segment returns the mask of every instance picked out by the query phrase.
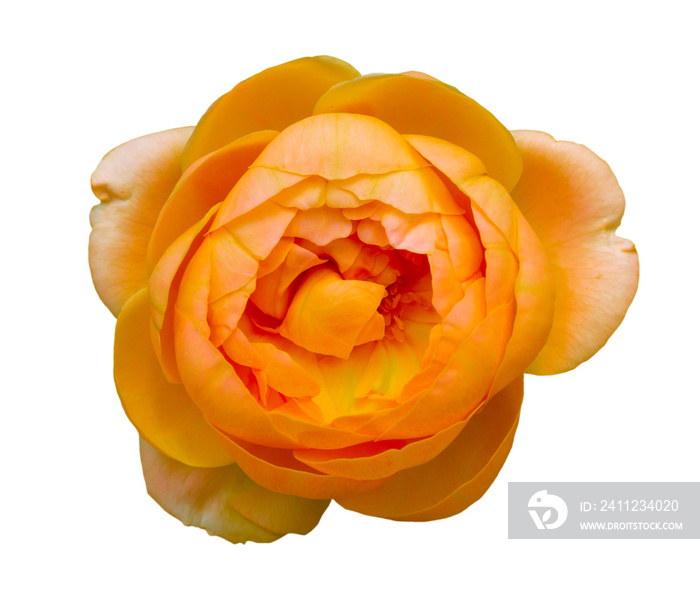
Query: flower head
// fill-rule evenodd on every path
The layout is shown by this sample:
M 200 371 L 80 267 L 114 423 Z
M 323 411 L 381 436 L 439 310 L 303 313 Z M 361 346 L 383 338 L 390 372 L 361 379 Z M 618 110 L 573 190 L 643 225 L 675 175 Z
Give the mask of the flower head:
M 621 191 L 607 165 L 586 148 L 531 131 L 508 132 L 490 113 L 457 90 L 421 73 L 360 76 L 352 67 L 331 57 L 295 60 L 252 77 L 215 102 L 196 127 L 163 132 L 129 142 L 107 154 L 93 176 L 93 189 L 102 202 L 92 213 L 90 261 L 97 292 L 116 316 L 115 379 L 123 407 L 142 437 L 142 459 L 149 492 L 169 513 L 233 541 L 271 541 L 288 532 L 306 533 L 316 525 L 330 498 L 357 512 L 401 520 L 431 520 L 460 512 L 483 494 L 498 473 L 512 444 L 522 399 L 522 373 L 552 374 L 568 370 L 595 354 L 619 324 L 636 290 L 638 267 L 633 244 L 614 235 L 625 207 Z

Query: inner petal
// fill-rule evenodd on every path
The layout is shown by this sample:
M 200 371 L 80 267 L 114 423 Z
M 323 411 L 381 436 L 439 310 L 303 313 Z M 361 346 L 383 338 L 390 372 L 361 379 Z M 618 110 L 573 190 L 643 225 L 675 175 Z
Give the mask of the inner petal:
M 253 303 L 262 311 L 270 316 L 280 320 L 284 319 L 291 301 L 296 285 L 297 278 L 304 272 L 325 262 L 325 260 L 319 258 L 312 252 L 296 244 L 292 243 L 289 247 L 285 260 L 281 265 L 268 274 L 258 278 L 256 288 L 250 298 Z
M 355 280 L 344 280 L 334 268 L 327 266 L 319 266 L 311 271 L 301 283 L 292 301 L 286 316 L 278 331 L 284 337 L 289 339 L 299 346 L 315 353 L 343 358 L 348 358 L 356 344 L 382 339 L 384 333 L 384 320 L 377 310 L 386 293 L 384 286 L 372 282 Z

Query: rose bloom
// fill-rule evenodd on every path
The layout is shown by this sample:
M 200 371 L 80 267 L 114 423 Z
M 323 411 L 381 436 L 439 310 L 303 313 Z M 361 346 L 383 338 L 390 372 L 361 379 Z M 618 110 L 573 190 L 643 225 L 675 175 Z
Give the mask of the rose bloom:
M 91 178 L 94 192 L 101 202 L 91 211 L 90 264 L 97 293 L 116 317 L 114 376 L 123 408 L 140 435 L 143 470 L 149 494 L 172 516 L 233 542 L 270 542 L 288 533 L 305 534 L 314 528 L 332 498 L 348 510 L 396 520 L 429 521 L 458 514 L 483 495 L 501 468 L 513 442 L 523 395 L 523 373 L 554 374 L 573 369 L 600 349 L 620 323 L 637 289 L 638 261 L 633 243 L 614 236 L 624 210 L 623 194 L 609 166 L 587 148 L 532 131 L 508 131 L 495 117 L 456 89 L 421 73 L 361 75 L 347 63 L 326 56 L 296 60 L 267 70 L 237 85 L 211 106 L 196 126 L 155 133 L 123 144 L 106 155 Z

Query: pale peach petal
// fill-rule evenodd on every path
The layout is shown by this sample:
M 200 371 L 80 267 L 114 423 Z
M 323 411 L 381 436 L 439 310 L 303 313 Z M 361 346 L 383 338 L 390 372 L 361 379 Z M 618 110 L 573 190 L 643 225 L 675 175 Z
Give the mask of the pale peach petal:
M 89 261 L 94 284 L 100 298 L 115 316 L 129 297 L 146 285 L 148 280 L 146 253 L 151 234 L 161 209 L 182 174 L 180 163 L 184 146 L 193 131 L 192 126 L 157 133 L 132 140 L 114 149 L 103 158 L 91 178 L 92 189 L 101 202 L 89 213 L 92 229 L 89 244 Z
M 193 403 L 182 385 L 168 382 L 152 349 L 149 334 L 149 323 L 150 317 L 147 290 L 144 288 L 132 296 L 122 309 L 117 320 L 114 354 L 114 373 L 117 390 L 126 414 L 142 436 L 150 443 L 173 458 L 193 466 L 215 467 L 231 463 L 233 459 L 223 447 L 218 436 Z
M 311 500 L 274 492 L 260 486 L 253 481 L 235 464 L 218 468 L 198 468 L 186 465 L 162 454 L 141 440 L 140 449 L 145 481 L 149 495 L 165 510 L 186 525 L 203 528 L 211 535 L 219 536 L 233 543 L 258 542 L 272 542 L 288 533 L 306 534 L 316 526 L 328 505 L 329 500 Z
M 595 354 L 605 343 L 621 322 L 637 289 L 639 268 L 635 247 L 631 242 L 614 235 L 624 212 L 624 197 L 615 177 L 606 163 L 584 146 L 567 142 L 557 142 L 547 134 L 531 131 L 516 131 L 514 135 L 524 158 L 523 177 L 513 192 L 513 197 L 542 242 L 553 267 L 556 296 L 553 325 L 545 346 L 527 371 L 538 374 L 553 374 L 572 369 Z
M 340 82 L 359 76 L 358 72 L 347 63 L 329 56 L 317 56 L 298 59 L 265 70 L 236 85 L 231 91 L 221 97 L 211 106 L 200 120 L 186 149 L 182 164 L 187 167 L 201 157 L 247 134 L 264 129 L 283 130 L 292 124 L 310 115 L 317 100 L 328 88 Z

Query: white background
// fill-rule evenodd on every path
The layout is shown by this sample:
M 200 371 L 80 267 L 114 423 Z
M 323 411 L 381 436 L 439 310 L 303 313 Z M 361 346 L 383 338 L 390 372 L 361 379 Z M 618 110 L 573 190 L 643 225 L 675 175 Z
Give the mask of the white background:
M 507 481 L 699 481 L 698 308 L 699 124 L 697 16 L 693 2 L 408 2 L 349 2 L 32 2 L 7 4 L 0 14 L 2 70 L 0 157 L 2 172 L 2 448 L 2 592 L 7 595 L 380 595 L 631 594 L 698 595 L 698 540 L 516 541 L 507 539 Z M 93 291 L 87 265 L 88 211 L 95 202 L 88 180 L 103 153 L 132 137 L 195 123 L 212 101 L 242 79 L 274 64 L 317 53 L 344 58 L 363 73 L 422 70 L 454 85 L 487 107 L 508 127 L 536 129 L 588 145 L 611 164 L 627 196 L 627 211 L 619 232 L 637 243 L 642 271 L 638 295 L 618 332 L 596 357 L 573 372 L 553 378 L 528 378 L 521 422 L 510 458 L 486 497 L 459 516 L 433 523 L 397 523 L 357 515 L 332 505 L 315 531 L 304 537 L 290 535 L 271 545 L 233 545 L 181 524 L 161 510 L 146 494 L 139 464 L 137 435 L 123 414 L 112 382 L 111 356 L 114 320 Z

